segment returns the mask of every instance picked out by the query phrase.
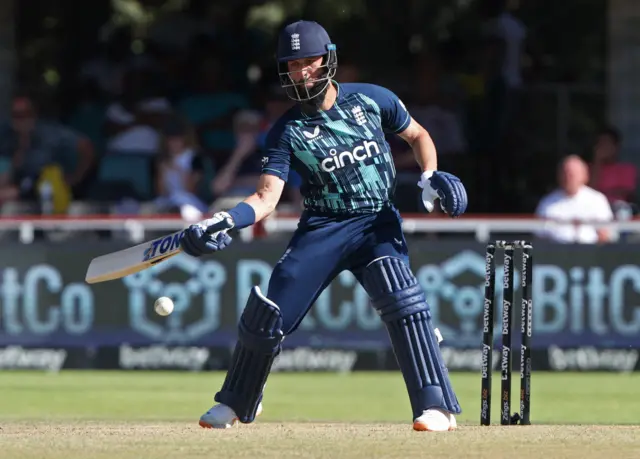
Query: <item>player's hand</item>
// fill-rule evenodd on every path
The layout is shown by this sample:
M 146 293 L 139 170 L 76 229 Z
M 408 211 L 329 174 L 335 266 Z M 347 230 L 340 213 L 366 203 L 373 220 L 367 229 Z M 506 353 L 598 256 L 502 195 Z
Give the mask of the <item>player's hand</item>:
M 422 200 L 425 207 L 428 212 L 433 211 L 435 201 L 439 199 L 441 209 L 452 217 L 457 217 L 463 214 L 466 210 L 468 204 L 468 200 L 466 190 L 459 178 L 452 174 L 439 171 L 428 171 L 423 173 L 418 185 L 422 190 Z
M 184 236 L 181 241 L 181 248 L 187 254 L 195 257 L 216 252 L 225 248 L 232 242 L 232 238 L 226 233 L 235 226 L 232 217 L 226 212 L 218 212 L 211 218 L 192 225 L 186 230 Z

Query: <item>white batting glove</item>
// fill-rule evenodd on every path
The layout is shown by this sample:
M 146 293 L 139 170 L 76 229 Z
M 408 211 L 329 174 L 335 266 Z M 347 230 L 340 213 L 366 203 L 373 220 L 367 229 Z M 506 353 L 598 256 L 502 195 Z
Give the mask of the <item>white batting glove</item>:
M 433 189 L 430 183 L 430 179 L 434 171 L 427 171 L 423 172 L 417 185 L 422 189 L 422 201 L 425 208 L 428 212 L 432 212 L 434 208 L 435 204 L 435 200 L 439 198 L 437 191 Z
M 233 220 L 229 213 L 225 212 L 216 212 L 211 218 L 203 220 L 195 224 L 199 227 L 205 232 L 209 227 L 216 225 L 220 226 L 223 229 L 210 234 L 214 237 L 219 233 L 226 233 L 233 228 Z M 218 225 L 219 223 L 225 221 L 226 225 Z

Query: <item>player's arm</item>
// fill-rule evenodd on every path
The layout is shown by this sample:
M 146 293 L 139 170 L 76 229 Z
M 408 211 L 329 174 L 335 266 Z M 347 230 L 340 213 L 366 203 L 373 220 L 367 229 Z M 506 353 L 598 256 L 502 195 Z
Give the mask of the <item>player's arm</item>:
M 236 206 L 228 212 L 233 219 L 235 227 L 240 228 L 247 227 L 265 218 L 274 211 L 282 195 L 285 183 L 288 177 L 291 153 L 288 146 L 288 141 L 283 132 L 282 126 L 277 124 L 269 133 L 265 145 L 265 155 L 262 160 L 262 173 L 255 193 Z
M 411 146 L 414 156 L 421 168 L 422 172 L 437 170 L 437 154 L 435 145 L 427 131 L 417 122 L 412 117 L 406 129 L 398 134 L 399 136 Z
M 372 95 L 380 108 L 381 120 L 382 127 L 385 133 L 396 134 L 411 146 L 415 158 L 423 172 L 437 170 L 437 157 L 435 145 L 427 131 L 417 122 L 411 117 L 406 107 L 394 93 L 383 87 L 376 87 Z
M 250 226 L 266 217 L 274 211 L 281 197 L 284 186 L 284 180 L 272 174 L 264 173 L 260 177 L 256 192 L 227 212 L 218 212 L 208 219 L 191 226 L 186 230 L 180 243 L 183 251 L 192 256 L 199 256 L 221 250 L 228 246 L 232 240 L 227 233 L 230 229 L 235 228 L 241 229 Z
M 467 207 L 467 196 L 466 191 L 459 178 L 449 173 L 438 171 L 437 156 L 435 145 L 427 131 L 411 117 L 405 106 L 395 94 L 381 87 L 377 92 L 377 99 L 381 112 L 382 128 L 388 133 L 396 133 L 410 145 L 417 161 L 422 169 L 422 173 L 418 184 L 422 189 L 422 198 L 424 206 L 429 211 L 433 211 L 435 200 L 440 200 L 441 208 L 452 217 L 456 217 L 464 213 Z
M 262 173 L 255 193 L 226 212 L 218 212 L 208 219 L 191 226 L 187 229 L 181 242 L 182 249 L 189 255 L 198 256 L 224 249 L 231 242 L 231 238 L 225 233 L 232 228 L 240 229 L 248 227 L 265 218 L 274 211 L 281 197 L 288 176 L 291 154 L 286 137 L 283 133 L 283 123 L 278 123 L 270 132 L 266 141 Z
M 243 201 L 252 208 L 255 216 L 255 223 L 269 216 L 275 209 L 282 195 L 285 183 L 285 181 L 280 178 L 270 174 L 261 174 L 256 192 Z

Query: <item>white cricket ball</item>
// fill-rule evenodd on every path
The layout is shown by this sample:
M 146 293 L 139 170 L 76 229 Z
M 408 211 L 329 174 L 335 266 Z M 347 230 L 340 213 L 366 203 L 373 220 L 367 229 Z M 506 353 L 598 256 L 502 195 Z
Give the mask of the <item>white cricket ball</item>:
M 156 300 L 154 304 L 154 308 L 157 314 L 164 316 L 171 314 L 174 308 L 174 304 L 172 300 L 168 297 L 161 297 Z

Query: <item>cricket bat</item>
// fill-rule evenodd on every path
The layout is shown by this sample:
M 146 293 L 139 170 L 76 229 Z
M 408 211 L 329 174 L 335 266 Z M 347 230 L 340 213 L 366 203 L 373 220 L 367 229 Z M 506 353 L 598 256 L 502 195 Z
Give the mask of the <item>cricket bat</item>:
M 180 242 L 186 230 L 183 230 L 122 250 L 97 257 L 90 262 L 85 279 L 87 283 L 91 284 L 118 279 L 141 271 L 176 255 L 181 253 Z
M 94 258 L 90 263 L 85 279 L 87 283 L 91 284 L 118 279 L 141 271 L 181 253 L 182 249 L 180 243 L 185 233 L 186 229 L 138 245 L 122 250 Z M 214 235 L 219 232 L 233 228 L 234 224 L 232 218 L 223 218 L 207 228 L 206 232 Z

